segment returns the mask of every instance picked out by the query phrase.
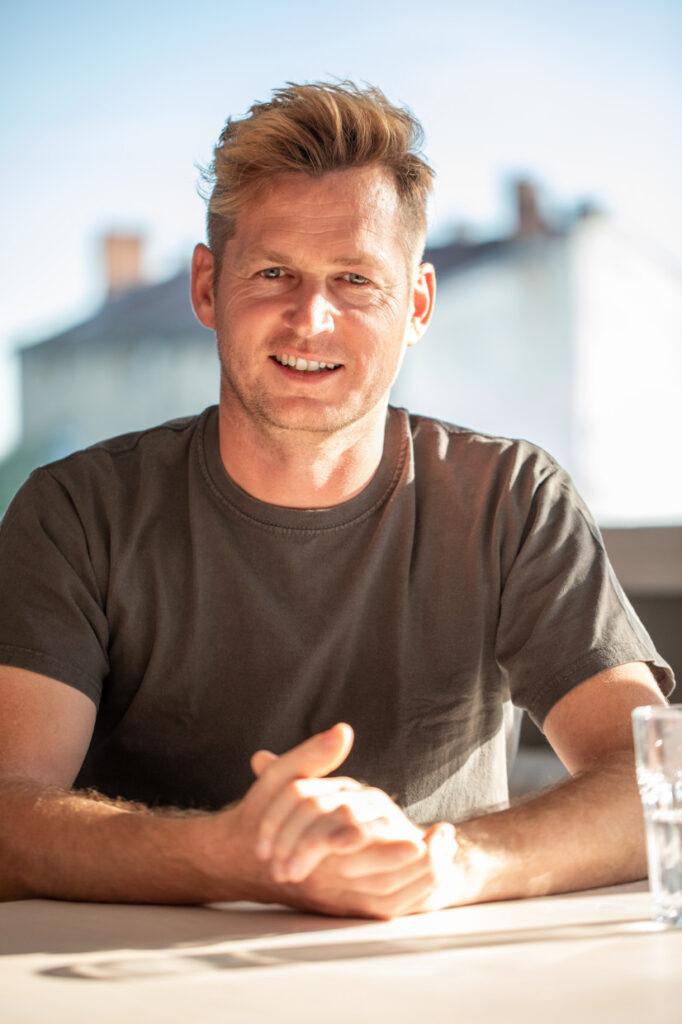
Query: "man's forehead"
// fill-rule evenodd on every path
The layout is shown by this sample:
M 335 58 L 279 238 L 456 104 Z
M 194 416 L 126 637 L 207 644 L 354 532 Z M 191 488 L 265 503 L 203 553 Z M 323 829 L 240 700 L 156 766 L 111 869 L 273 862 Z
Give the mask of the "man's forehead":
M 319 175 L 312 175 L 305 172 L 281 173 L 264 182 L 260 183 L 244 195 L 240 210 L 256 209 L 265 202 L 288 204 L 304 207 L 317 205 L 322 201 L 329 205 L 368 207 L 374 205 L 377 213 L 387 213 L 398 206 L 398 194 L 394 178 L 389 170 L 378 164 L 360 166 L 329 171 Z
M 382 169 L 369 174 L 362 168 L 331 173 L 315 178 L 302 174 L 282 176 L 251 197 L 237 213 L 230 248 L 241 257 L 263 256 L 274 265 L 284 261 L 291 245 L 304 244 L 311 249 L 332 246 L 338 265 L 349 265 L 376 257 L 377 251 L 399 240 L 397 236 L 402 233 L 395 187 Z

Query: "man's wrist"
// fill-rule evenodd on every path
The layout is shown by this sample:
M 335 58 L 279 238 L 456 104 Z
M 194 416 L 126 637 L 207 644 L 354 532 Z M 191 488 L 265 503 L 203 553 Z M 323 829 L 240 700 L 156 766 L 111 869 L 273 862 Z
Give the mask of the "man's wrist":
M 242 812 L 241 801 L 228 807 L 201 817 L 188 819 L 178 824 L 182 825 L 184 854 L 196 873 L 197 885 L 202 892 L 201 902 L 229 902 L 233 901 L 280 902 L 277 884 L 269 878 L 268 868 L 255 858 L 253 842 Z

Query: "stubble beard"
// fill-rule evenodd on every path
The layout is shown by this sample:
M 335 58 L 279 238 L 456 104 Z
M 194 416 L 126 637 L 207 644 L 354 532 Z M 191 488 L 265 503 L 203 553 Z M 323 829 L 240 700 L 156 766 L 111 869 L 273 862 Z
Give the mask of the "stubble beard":
M 368 409 L 344 408 L 319 402 L 314 407 L 300 408 L 306 404 L 306 399 L 271 399 L 265 387 L 255 385 L 247 390 L 238 386 L 221 356 L 221 402 L 226 410 L 238 408 L 240 417 L 251 422 L 260 433 L 266 434 L 291 432 L 310 435 L 319 440 L 326 436 L 335 435 L 351 427 L 365 416 Z M 299 408 L 282 409 L 280 405 L 288 403 L 292 406 L 298 404 Z

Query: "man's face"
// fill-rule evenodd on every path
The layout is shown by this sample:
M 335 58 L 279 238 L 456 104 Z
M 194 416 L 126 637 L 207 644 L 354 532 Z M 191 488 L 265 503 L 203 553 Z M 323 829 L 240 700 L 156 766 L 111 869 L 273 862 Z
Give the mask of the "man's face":
M 407 344 L 416 341 L 428 318 L 420 307 L 430 304 L 430 290 L 407 262 L 397 193 L 388 172 L 377 165 L 328 173 L 318 180 L 302 174 L 282 177 L 237 215 L 235 234 L 227 243 L 210 313 L 199 316 L 205 324 L 216 328 L 221 366 L 221 401 L 236 415 L 277 429 L 332 433 L 384 407 Z

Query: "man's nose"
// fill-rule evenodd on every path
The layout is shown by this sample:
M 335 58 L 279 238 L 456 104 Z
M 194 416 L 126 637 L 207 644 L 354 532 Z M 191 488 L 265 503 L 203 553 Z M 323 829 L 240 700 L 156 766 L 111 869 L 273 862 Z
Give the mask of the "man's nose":
M 287 325 L 300 337 L 312 337 L 333 332 L 334 328 L 334 307 L 323 287 L 318 284 L 309 284 L 301 283 L 291 296 L 291 304 L 287 310 L 286 319 Z

